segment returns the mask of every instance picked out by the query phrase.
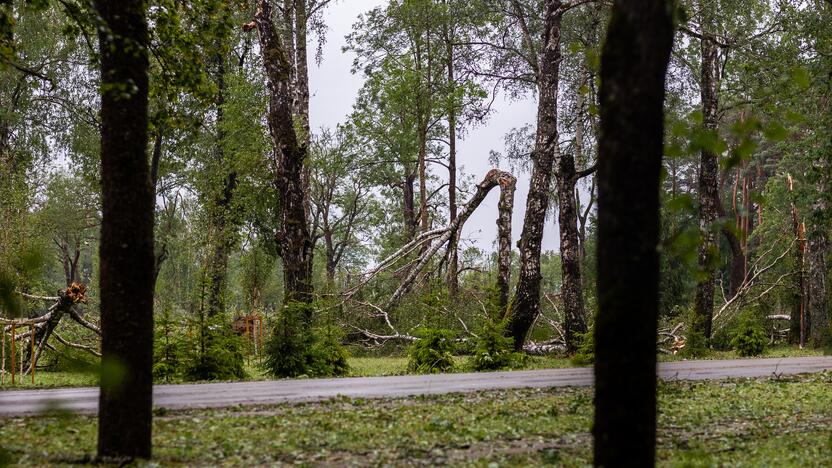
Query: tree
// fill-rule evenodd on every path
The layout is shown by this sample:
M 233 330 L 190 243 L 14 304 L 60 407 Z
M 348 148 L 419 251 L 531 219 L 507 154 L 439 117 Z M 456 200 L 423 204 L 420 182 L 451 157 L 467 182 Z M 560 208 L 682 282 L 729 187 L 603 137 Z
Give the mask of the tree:
M 659 184 L 663 150 L 665 77 L 673 42 L 672 4 L 665 0 L 617 0 L 614 5 L 601 60 L 598 226 L 598 275 L 597 282 L 599 309 L 595 327 L 595 369 L 594 466 L 653 466 L 655 461 L 656 402 L 656 341 L 657 337 L 659 262 L 657 247 L 659 242 Z
M 146 18 L 146 2 L 139 0 L 97 0 L 94 6 L 102 21 L 98 29 L 101 58 L 101 152 L 102 218 L 100 258 L 102 380 L 99 404 L 98 453 L 99 457 L 151 457 L 154 259 L 154 203 L 146 150 L 148 138 L 148 34 Z
M 537 130 L 532 157 L 533 165 L 522 234 L 518 245 L 520 252 L 520 271 L 510 309 L 506 312 L 510 318 L 506 331 L 514 340 L 515 350 L 521 350 L 531 326 L 539 314 L 540 300 L 540 255 L 545 215 L 549 205 L 549 193 L 555 160 L 558 152 L 557 105 L 559 77 L 559 66 L 561 58 L 560 41 L 560 25 L 564 11 L 560 0 L 547 0 L 544 14 L 542 43 L 538 46 L 533 46 L 531 36 L 526 37 L 533 54 L 539 49 L 539 58 L 535 59 L 537 73 L 538 101 Z M 519 2 L 515 2 L 516 8 L 521 8 Z
M 284 267 L 284 288 L 285 302 L 311 302 L 313 289 L 312 279 L 313 243 L 310 228 L 307 196 L 308 180 L 305 164 L 309 150 L 308 117 L 308 81 L 306 59 L 306 41 L 307 19 L 327 2 L 287 2 L 283 9 L 285 21 L 284 28 L 285 36 L 281 37 L 273 21 L 271 1 L 260 0 L 253 22 L 246 25 L 247 30 L 257 28 L 267 85 L 269 100 L 267 118 L 272 147 L 273 184 L 278 196 L 276 246 Z M 300 133 L 295 124 L 295 115 L 300 118 Z

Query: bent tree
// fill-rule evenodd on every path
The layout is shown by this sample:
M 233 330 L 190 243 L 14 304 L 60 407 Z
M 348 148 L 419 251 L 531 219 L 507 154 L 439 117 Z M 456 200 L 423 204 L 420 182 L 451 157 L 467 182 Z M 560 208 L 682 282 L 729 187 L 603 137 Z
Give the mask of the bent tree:
M 150 457 L 151 453 L 154 260 L 154 203 L 147 155 L 148 103 L 148 36 L 145 0 L 97 0 L 95 6 L 101 21 L 98 30 L 101 60 L 101 162 L 102 216 L 100 250 L 100 293 L 102 372 L 99 406 L 98 455 L 102 457 Z
M 599 309 L 595 330 L 596 356 L 595 371 L 594 462 L 595 466 L 653 466 L 655 459 L 656 404 L 656 340 L 657 336 L 659 261 L 657 249 L 659 238 L 659 183 L 663 149 L 665 77 L 673 41 L 672 6 L 667 0 L 617 0 L 614 5 L 601 60 L 598 225 L 598 270 L 597 285 Z

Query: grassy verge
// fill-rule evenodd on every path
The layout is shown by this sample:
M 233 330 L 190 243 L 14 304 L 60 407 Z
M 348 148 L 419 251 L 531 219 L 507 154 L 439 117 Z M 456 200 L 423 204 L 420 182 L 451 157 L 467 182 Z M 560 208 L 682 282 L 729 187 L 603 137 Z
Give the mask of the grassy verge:
M 31 384 L 29 376 L 18 377 L 17 383 L 13 388 L 7 379 L 6 386 L 0 386 L 0 391 L 15 389 L 91 386 L 98 386 L 98 378 L 95 373 L 80 371 L 76 372 L 37 372 L 35 385 Z M 407 368 L 408 358 L 400 357 L 350 357 L 349 362 L 351 370 L 349 376 L 356 377 L 403 375 L 410 373 Z M 540 369 L 574 367 L 574 365 L 568 358 L 561 356 L 531 356 L 524 369 Z M 783 346 L 766 349 L 762 357 L 794 357 L 822 355 L 822 351 Z M 245 365 L 249 380 L 265 380 L 270 378 L 258 365 L 256 361 L 247 361 Z M 699 359 L 735 359 L 740 357 L 733 351 L 712 351 Z M 455 372 L 471 372 L 467 357 L 457 356 Z M 659 361 L 676 361 L 686 359 L 678 355 L 659 355 Z
M 585 467 L 591 460 L 592 389 L 585 388 L 563 388 L 548 390 L 511 390 L 387 400 L 336 399 L 326 402 L 208 410 L 168 411 L 158 408 L 154 425 L 154 463 L 161 465 L 217 465 L 240 466 L 283 463 L 319 465 L 381 465 L 448 464 L 458 466 L 522 466 L 548 464 Z M 677 382 L 660 384 L 658 454 L 660 466 L 827 466 L 832 456 L 832 373 L 790 378 L 700 382 Z M 86 462 L 95 451 L 96 419 L 84 416 L 46 415 L 0 421 L 0 442 L 7 462 L 29 465 Z
M 12 387 L 8 381 L 5 386 L 0 386 L 0 391 L 16 389 L 91 386 L 98 386 L 98 378 L 95 372 L 37 372 L 34 386 L 31 382 L 28 374 L 21 379 L 18 375 L 16 385 Z M 407 367 L 408 361 L 407 357 L 350 357 L 349 362 L 351 370 L 349 376 L 354 377 L 404 375 L 409 373 Z M 538 369 L 570 367 L 570 363 L 568 359 L 540 356 L 532 356 L 524 369 Z M 271 378 L 259 366 L 256 361 L 246 361 L 245 366 L 249 380 L 265 380 Z M 469 372 L 466 357 L 456 357 L 456 372 Z

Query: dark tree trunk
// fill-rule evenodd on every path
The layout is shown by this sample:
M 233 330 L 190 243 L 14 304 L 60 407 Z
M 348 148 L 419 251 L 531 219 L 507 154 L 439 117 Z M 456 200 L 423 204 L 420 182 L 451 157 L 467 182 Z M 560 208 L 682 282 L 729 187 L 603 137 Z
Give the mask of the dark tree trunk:
M 732 259 L 731 257 L 729 284 L 727 297 L 730 298 L 734 296 L 740 288 L 744 285 L 746 276 L 746 256 L 740 240 L 732 230 L 725 228 L 721 230 L 729 244 L 731 251 Z
M 557 191 L 559 204 L 558 217 L 559 222 L 562 280 L 561 292 L 564 308 L 564 319 L 563 323 L 564 335 L 567 352 L 575 352 L 579 343 L 577 335 L 587 332 L 582 291 L 580 242 L 577 223 L 578 219 L 575 192 L 577 177 L 574 158 L 571 154 L 563 153 L 559 155 L 556 176 L 558 180 L 558 187 Z
M 830 328 L 827 291 L 826 254 L 828 247 L 828 240 L 825 233 L 819 233 L 809 238 L 808 249 L 808 314 L 810 318 L 810 341 L 813 346 L 819 347 L 824 345 L 825 334 Z
M 659 262 L 658 256 L 660 204 L 659 200 L 660 174 L 663 149 L 663 108 L 666 72 L 673 41 L 673 29 L 670 2 L 663 0 L 617 0 L 614 5 L 601 60 L 599 167 L 597 178 L 599 191 L 598 206 L 598 274 L 597 285 L 599 308 L 595 329 L 595 367 L 594 466 L 654 466 L 656 425 L 656 351 L 658 308 Z
M 718 248 L 714 226 L 719 211 L 718 180 L 718 156 L 709 148 L 703 148 L 700 155 L 700 165 L 698 178 L 699 224 L 702 241 L 699 251 L 698 263 L 704 277 L 697 284 L 695 296 L 693 331 L 710 339 L 712 329 L 715 279 L 715 258 L 718 254 Z M 700 45 L 701 53 L 701 65 L 700 90 L 703 118 L 703 126 L 706 131 L 716 132 L 718 124 L 718 107 L 717 84 L 718 74 L 717 45 L 703 33 L 711 26 L 710 13 L 707 6 L 701 6 L 703 34 Z
M 101 58 L 101 142 L 102 221 L 100 249 L 100 288 L 102 381 L 99 405 L 98 456 L 103 457 L 151 457 L 153 327 L 154 205 L 147 154 L 148 102 L 148 39 L 145 2 L 136 0 L 100 1 L 94 3 L 103 23 L 99 30 Z
M 225 312 L 225 296 L 227 280 L 228 261 L 234 242 L 236 223 L 232 221 L 233 211 L 232 204 L 237 185 L 237 172 L 233 169 L 229 170 L 223 147 L 225 139 L 224 124 L 225 86 L 225 61 L 220 53 L 215 57 L 216 71 L 216 82 L 218 90 L 216 98 L 217 117 L 216 122 L 216 135 L 214 163 L 222 175 L 222 189 L 213 202 L 210 228 L 212 233 L 211 246 L 212 251 L 208 266 L 209 270 L 208 311 L 209 317 Z
M 802 347 L 805 346 L 805 340 L 807 335 L 805 325 L 806 302 L 805 287 L 805 255 L 806 251 L 805 226 L 800 221 L 795 203 L 793 191 L 793 180 L 790 174 L 788 174 L 788 187 L 791 200 L 791 210 L 793 234 L 795 239 L 794 256 L 794 269 L 797 273 L 794 280 L 793 289 L 794 289 L 792 311 L 790 318 L 790 325 L 788 339 L 789 343 L 794 344 L 798 344 Z
M 415 209 L 415 196 L 414 187 L 416 176 L 413 172 L 408 170 L 403 181 L 403 220 L 407 241 L 409 241 L 415 238 L 418 225 Z
M 561 53 L 560 48 L 560 27 L 563 13 L 560 0 L 546 0 L 542 46 L 539 59 L 537 132 L 533 157 L 533 165 L 527 202 L 523 229 L 519 243 L 520 261 L 518 281 L 508 314 L 510 319 L 505 332 L 514 339 L 514 348 L 518 351 L 522 349 L 530 329 L 539 314 L 541 273 L 540 268 L 541 245 L 546 214 L 549 204 L 549 191 L 553 174 L 553 167 L 557 149 L 557 99 Z
M 273 147 L 274 186 L 278 194 L 278 226 L 276 236 L 278 252 L 282 259 L 284 268 L 284 302 L 310 302 L 312 298 L 312 275 L 313 243 L 309 228 L 304 178 L 304 165 L 307 147 L 301 143 L 295 130 L 293 108 L 292 64 L 271 19 L 271 6 L 269 0 L 260 0 L 255 18 L 266 73 L 269 104 L 267 119 Z
M 807 313 L 809 320 L 809 342 L 815 347 L 820 347 L 829 344 L 824 342 L 830 330 L 829 309 L 827 283 L 827 252 L 829 244 L 827 232 L 828 228 L 826 199 L 828 187 L 826 180 L 826 164 L 819 164 L 819 180 L 817 186 L 817 199 L 812 207 L 812 221 L 808 236 L 807 264 L 808 268 L 807 289 Z

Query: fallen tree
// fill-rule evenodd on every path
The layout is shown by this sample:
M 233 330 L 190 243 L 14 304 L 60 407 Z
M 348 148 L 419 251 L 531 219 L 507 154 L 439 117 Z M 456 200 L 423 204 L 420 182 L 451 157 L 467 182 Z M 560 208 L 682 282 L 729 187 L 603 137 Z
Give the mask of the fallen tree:
M 423 273 L 433 258 L 447 244 L 445 257 L 439 265 L 446 264 L 467 220 L 481 204 L 491 190 L 496 187 L 500 188 L 499 212 L 497 222 L 499 243 L 497 288 L 502 302 L 508 297 L 510 275 L 511 225 L 516 178 L 509 173 L 498 169 L 491 169 L 476 187 L 476 191 L 462 208 L 458 216 L 447 226 L 424 232 L 388 256 L 362 275 L 356 284 L 343 292 L 339 308 L 349 302 L 367 309 L 372 317 L 381 318 L 387 331 L 380 333 L 350 325 L 355 330 L 373 343 L 378 343 L 390 340 L 413 341 L 418 339 L 407 333 L 402 333 L 394 326 L 389 313 L 397 307 L 404 296 L 413 289 L 417 282 L 425 277 Z M 360 290 L 381 273 L 392 268 L 414 252 L 420 252 L 417 256 L 395 271 L 404 272 L 404 278 L 383 306 L 364 301 L 353 299 Z M 463 326 L 467 331 L 467 326 L 462 321 Z
M 68 316 L 74 321 L 100 336 L 101 332 L 99 327 L 83 317 L 83 312 L 78 308 L 79 304 L 86 303 L 86 286 L 81 283 L 72 283 L 68 288 L 60 290 L 57 296 L 39 296 L 23 293 L 19 293 L 22 298 L 30 301 L 53 302 L 43 314 L 31 318 L 19 319 L 12 319 L 0 318 L 0 323 L 4 336 L 18 329 L 30 329 L 20 334 L 14 333 L 12 338 L 15 342 L 28 343 L 26 354 L 22 363 L 25 373 L 31 373 L 35 367 L 45 348 L 52 348 L 48 341 L 53 337 L 59 342 L 69 347 L 82 350 L 100 358 L 100 352 L 94 347 L 71 342 L 59 335 L 56 330 L 64 316 Z

